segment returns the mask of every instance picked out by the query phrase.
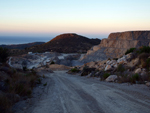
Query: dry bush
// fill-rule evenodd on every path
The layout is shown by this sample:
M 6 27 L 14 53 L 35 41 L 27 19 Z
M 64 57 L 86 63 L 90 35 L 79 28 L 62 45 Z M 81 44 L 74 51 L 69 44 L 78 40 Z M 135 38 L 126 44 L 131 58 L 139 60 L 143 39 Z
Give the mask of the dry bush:
M 7 87 L 7 91 L 6 89 L 4 94 L 4 92 L 0 92 L 0 113 L 2 110 L 2 113 L 9 113 L 12 105 L 16 102 L 19 101 L 16 96 L 18 95 L 20 100 L 21 95 L 22 96 L 26 96 L 30 97 L 31 96 L 33 87 L 35 86 L 39 77 L 33 69 L 31 72 L 27 71 L 26 72 L 18 70 L 14 70 L 15 71 L 11 74 L 8 74 L 8 77 L 3 81 L 1 81 L 5 83 L 4 87 Z M 10 69 L 11 70 L 13 70 L 12 68 L 9 68 L 7 71 Z
M 150 55 L 149 53 L 143 53 L 139 55 L 140 62 L 142 60 L 143 60 L 147 59 Z
M 7 80 L 6 82 L 9 87 L 9 91 L 10 93 L 19 94 L 21 96 L 30 96 L 32 92 L 32 88 L 36 85 L 36 81 L 38 77 L 39 76 L 32 74 L 34 73 L 25 73 L 27 74 L 23 73 L 17 73 L 13 75 L 12 76 L 12 77 L 8 79 Z

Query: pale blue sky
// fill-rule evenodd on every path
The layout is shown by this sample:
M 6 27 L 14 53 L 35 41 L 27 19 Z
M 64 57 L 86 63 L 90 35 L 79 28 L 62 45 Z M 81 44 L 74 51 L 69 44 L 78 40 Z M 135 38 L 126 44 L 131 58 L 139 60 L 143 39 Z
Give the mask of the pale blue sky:
M 9 36 L 13 35 L 14 36 L 45 36 L 49 37 L 58 35 L 64 33 L 75 33 L 89 37 L 106 38 L 110 32 L 118 32 L 134 30 L 150 30 L 150 0 L 0 0 L 0 36 L 4 35 Z

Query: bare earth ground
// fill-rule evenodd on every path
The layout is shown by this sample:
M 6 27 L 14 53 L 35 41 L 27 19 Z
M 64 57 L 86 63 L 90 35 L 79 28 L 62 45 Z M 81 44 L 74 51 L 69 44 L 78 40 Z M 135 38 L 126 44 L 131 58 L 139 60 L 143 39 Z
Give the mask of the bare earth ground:
M 20 102 L 15 105 L 17 107 L 14 107 L 17 113 L 150 113 L 150 88 L 147 87 L 143 85 L 134 85 L 122 84 L 112 83 L 102 82 L 96 79 L 83 77 L 76 75 L 70 75 L 68 74 L 64 71 L 56 71 L 53 73 L 43 73 L 46 75 L 46 79 L 43 79 L 43 84 L 42 84 L 34 89 L 33 97 L 30 99 L 25 100 Z M 47 82 L 47 87 L 42 85 Z

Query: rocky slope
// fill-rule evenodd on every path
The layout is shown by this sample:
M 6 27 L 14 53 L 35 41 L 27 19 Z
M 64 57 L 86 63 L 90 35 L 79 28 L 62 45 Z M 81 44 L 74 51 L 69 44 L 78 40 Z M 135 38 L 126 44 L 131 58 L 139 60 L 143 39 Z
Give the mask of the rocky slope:
M 66 34 L 62 34 L 58 36 L 55 37 L 55 38 L 48 42 L 44 44 L 38 46 L 34 46 L 30 48 L 28 48 L 28 51 L 39 51 L 41 52 L 50 51 L 64 53 L 72 53 L 83 52 L 87 52 L 87 50 L 89 50 L 92 46 L 97 45 L 101 42 L 100 41 L 99 39 L 89 39 L 83 36 L 82 36 L 75 34 L 70 33 Z
M 129 31 L 127 32 L 121 32 L 115 33 L 111 33 L 107 39 L 103 39 L 99 45 L 97 46 L 92 47 L 87 53 L 81 60 L 81 61 L 86 62 L 94 61 L 105 60 L 109 58 L 114 58 L 122 56 L 126 51 L 127 49 L 135 47 L 136 48 L 137 48 L 144 45 L 145 46 L 150 46 L 150 31 Z

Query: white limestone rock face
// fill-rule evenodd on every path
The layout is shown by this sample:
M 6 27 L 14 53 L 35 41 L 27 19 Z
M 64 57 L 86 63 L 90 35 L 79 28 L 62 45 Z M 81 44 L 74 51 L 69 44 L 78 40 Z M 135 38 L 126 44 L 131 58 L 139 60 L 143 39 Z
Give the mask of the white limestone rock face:
M 139 68 L 135 70 L 135 73 L 139 73 L 138 74 L 142 72 L 141 68 Z
M 107 77 L 105 81 L 108 82 L 113 82 L 118 78 L 117 75 L 109 75 L 111 76 Z
M 150 31 L 127 31 L 129 32 L 125 32 L 111 33 L 107 39 L 102 39 L 101 43 L 97 46 L 95 46 L 91 49 L 89 50 L 85 56 L 81 58 L 81 62 L 82 61 L 85 63 L 93 61 L 106 60 L 109 58 L 118 58 L 124 55 L 127 50 L 128 49 L 133 48 L 137 48 L 143 46 L 149 46 L 150 42 Z M 121 58 L 123 59 L 118 60 L 118 62 L 124 61 L 125 62 L 126 60 L 131 58 L 133 56 L 130 54 L 125 57 Z
M 113 67 L 111 65 L 107 65 L 105 68 L 105 71 L 109 71 L 113 70 Z

